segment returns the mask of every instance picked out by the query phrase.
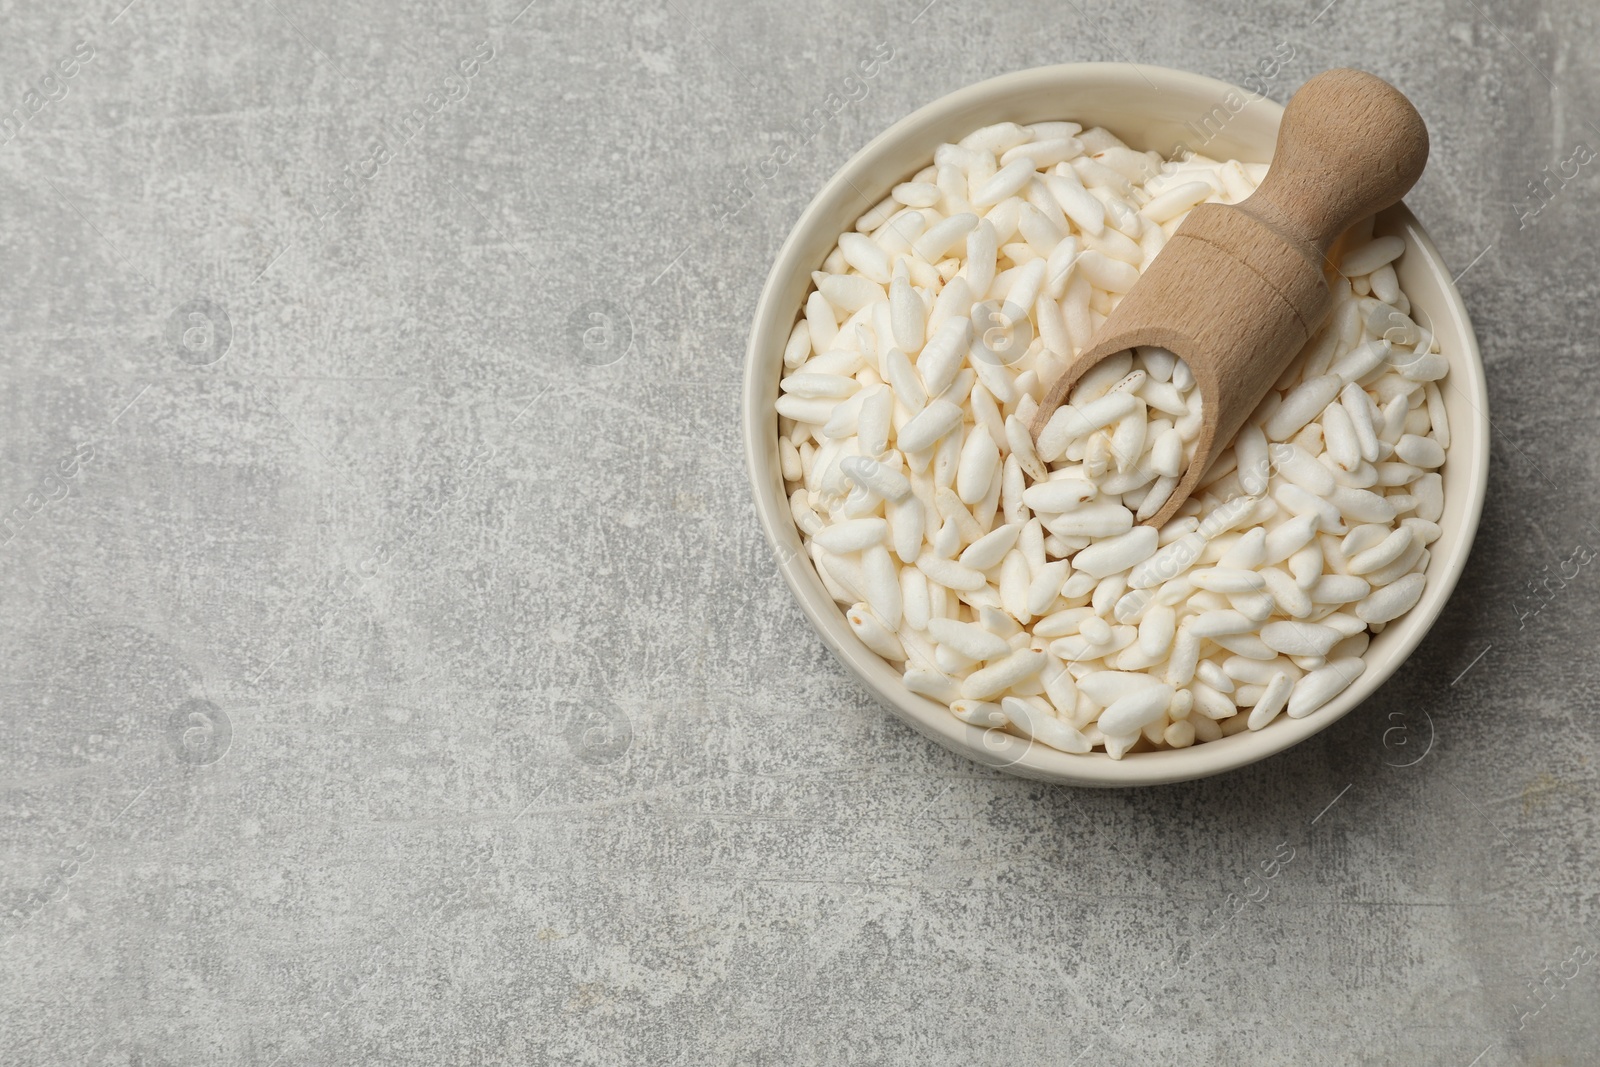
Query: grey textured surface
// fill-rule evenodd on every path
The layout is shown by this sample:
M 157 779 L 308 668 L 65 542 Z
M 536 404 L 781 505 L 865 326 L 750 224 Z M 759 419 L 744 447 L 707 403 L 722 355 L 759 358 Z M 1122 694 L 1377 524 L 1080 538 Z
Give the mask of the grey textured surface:
M 1595 9 L 1582 1 L 1222 4 L 895 3 L 584 5 L 175 0 L 2 4 L 3 105 L 28 117 L 0 148 L 0 416 L 1 602 L 0 1061 L 7 1064 L 1224 1063 L 1588 1064 L 1600 1057 L 1600 803 L 1594 766 L 1597 602 L 1600 452 L 1595 443 L 1599 166 L 1584 165 L 1534 217 L 1529 183 L 1600 139 Z M 815 187 L 871 136 L 916 106 L 980 78 L 1051 61 L 1137 59 L 1242 81 L 1287 41 L 1296 57 L 1266 88 L 1278 101 L 1324 66 L 1361 65 L 1402 85 L 1431 123 L 1434 157 L 1410 201 L 1462 278 L 1488 367 L 1495 427 L 1490 497 L 1473 560 L 1444 618 L 1411 662 L 1365 707 L 1287 755 L 1217 780 L 1132 793 L 1077 792 L 1007 778 L 936 749 L 874 707 L 803 625 L 753 521 L 736 437 L 744 332 L 771 257 Z M 723 221 L 731 187 L 788 139 L 796 151 Z M 844 78 L 879 40 L 895 51 L 861 94 Z M 834 92 L 857 96 L 814 131 L 796 125 Z

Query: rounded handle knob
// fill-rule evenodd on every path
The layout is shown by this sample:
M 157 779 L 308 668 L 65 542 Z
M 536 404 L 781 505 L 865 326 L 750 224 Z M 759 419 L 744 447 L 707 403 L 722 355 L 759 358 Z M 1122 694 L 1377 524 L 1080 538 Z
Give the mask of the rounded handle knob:
M 1290 238 L 1312 248 L 1320 257 L 1348 226 L 1399 201 L 1422 174 L 1429 150 L 1428 132 L 1422 118 L 1404 95 L 1382 79 L 1361 71 L 1344 68 L 1326 71 L 1307 81 L 1291 98 L 1284 112 L 1270 170 L 1256 192 L 1238 206 Z

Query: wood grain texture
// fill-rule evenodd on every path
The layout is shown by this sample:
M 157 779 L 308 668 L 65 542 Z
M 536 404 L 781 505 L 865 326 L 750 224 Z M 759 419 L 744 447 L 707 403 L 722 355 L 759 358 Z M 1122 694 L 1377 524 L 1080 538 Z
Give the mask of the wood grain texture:
M 1205 204 L 1192 211 L 1132 290 L 1121 301 L 1090 344 L 1046 392 L 1032 427 L 1036 437 L 1083 374 L 1106 357 L 1143 344 L 1167 348 L 1189 363 L 1202 399 L 1202 424 L 1191 463 L 1167 503 L 1147 521 L 1158 528 L 1169 520 L 1188 497 L 1218 449 L 1230 442 L 1290 361 L 1315 333 L 1332 308 L 1327 250 L 1351 224 L 1400 200 L 1420 176 L 1428 154 L 1428 132 L 1416 110 L 1400 92 L 1374 75 L 1338 68 L 1312 78 L 1288 102 L 1270 170 L 1254 194 L 1237 205 Z

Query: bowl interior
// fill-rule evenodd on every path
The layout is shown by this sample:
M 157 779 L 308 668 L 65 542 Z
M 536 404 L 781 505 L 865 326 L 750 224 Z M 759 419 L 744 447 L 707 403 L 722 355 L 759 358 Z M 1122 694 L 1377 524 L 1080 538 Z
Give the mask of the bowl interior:
M 896 670 L 858 642 L 814 571 L 789 512 L 777 456 L 777 421 L 772 405 L 778 393 L 782 351 L 810 284 L 810 276 L 859 216 L 931 160 L 935 148 L 981 126 L 1002 121 L 1025 123 L 1062 119 L 1106 127 L 1133 147 L 1170 155 L 1183 146 L 1214 158 L 1270 162 L 1282 107 L 1234 86 L 1187 72 L 1127 64 L 1075 64 L 1024 71 L 971 86 L 917 110 L 868 144 L 829 181 L 804 213 L 780 251 L 759 303 L 747 358 L 743 419 L 747 459 L 760 519 L 776 552 L 782 572 L 806 615 L 832 650 L 889 709 L 921 733 L 980 762 L 1026 777 L 1090 786 L 1148 785 L 1197 778 L 1242 766 L 1287 748 L 1336 721 L 1378 688 L 1410 654 L 1442 609 L 1467 561 L 1487 482 L 1487 395 L 1479 353 L 1465 308 L 1435 247 L 1407 208 L 1400 204 L 1380 215 L 1376 232 L 1402 235 L 1408 247 L 1398 272 L 1418 322 L 1432 329 L 1452 366 L 1442 391 L 1453 435 L 1442 473 L 1446 503 L 1420 603 L 1370 642 L 1365 673 L 1340 695 L 1303 720 L 1280 718 L 1268 727 L 1180 750 L 1132 753 L 1118 762 L 1099 752 L 1084 756 L 1062 753 L 1010 733 L 965 725 L 940 704 L 906 690 Z

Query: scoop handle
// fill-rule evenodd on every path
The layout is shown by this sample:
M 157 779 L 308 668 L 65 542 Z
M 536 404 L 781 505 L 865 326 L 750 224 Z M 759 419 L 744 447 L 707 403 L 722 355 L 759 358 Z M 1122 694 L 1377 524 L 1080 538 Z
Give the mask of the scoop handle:
M 1430 143 L 1425 123 L 1411 103 L 1400 91 L 1374 75 L 1348 68 L 1332 69 L 1309 79 L 1289 100 L 1282 119 L 1271 167 L 1261 185 L 1238 206 L 1297 244 L 1315 263 L 1324 258 L 1330 245 L 1352 224 L 1399 201 L 1423 173 Z

